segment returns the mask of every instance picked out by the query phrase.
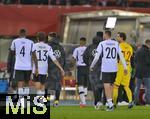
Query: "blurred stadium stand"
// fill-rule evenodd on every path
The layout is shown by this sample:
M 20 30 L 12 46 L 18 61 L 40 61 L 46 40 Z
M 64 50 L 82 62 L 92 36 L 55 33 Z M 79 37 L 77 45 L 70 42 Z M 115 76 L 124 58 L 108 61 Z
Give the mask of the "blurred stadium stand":
M 7 64 L 4 62 L 0 62 L 0 72 L 2 72 L 7 69 Z
M 94 11 L 109 10 L 118 9 L 122 10 L 129 11 L 144 13 L 150 13 L 150 10 L 145 8 L 128 8 L 108 7 L 96 7 L 92 6 L 88 7 L 80 6 L 65 8 L 67 7 L 53 7 L 47 8 L 49 7 L 45 6 L 40 7 L 32 5 L 33 6 L 26 5 L 28 6 L 17 6 L 12 5 L 8 6 L 6 5 L 2 5 L 0 8 L 1 19 L 0 20 L 0 36 L 16 36 L 18 31 L 20 27 L 24 27 L 24 28 L 28 29 L 28 35 L 31 36 L 35 36 L 36 32 L 41 31 L 41 30 L 47 32 L 45 33 L 52 32 L 59 32 L 61 26 L 60 26 L 64 15 L 66 14 L 73 13 L 87 12 Z
M 74 76 L 70 75 L 66 75 L 66 77 L 65 75 L 62 81 L 62 89 L 63 99 L 68 99 L 67 94 L 67 93 L 71 92 L 69 93 L 72 94 L 72 97 L 77 100 L 79 97 L 78 98 L 78 93 L 77 89 L 76 80 Z
M 121 6 L 128 7 L 126 6 L 131 7 L 150 7 L 150 1 L 148 0 L 1 0 L 0 2 L 4 4 L 24 4 L 28 5 L 26 4 L 31 5 L 31 4 L 33 5 L 34 4 L 39 5 L 43 4 L 41 5 L 49 5 L 47 4 L 52 5 L 92 5 L 107 6 Z

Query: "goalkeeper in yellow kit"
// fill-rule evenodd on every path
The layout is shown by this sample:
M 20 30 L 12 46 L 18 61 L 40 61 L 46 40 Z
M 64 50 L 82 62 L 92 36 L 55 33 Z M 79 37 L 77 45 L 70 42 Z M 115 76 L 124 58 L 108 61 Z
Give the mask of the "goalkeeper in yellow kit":
M 131 45 L 126 42 L 126 34 L 121 32 L 120 31 L 117 35 L 117 39 L 120 44 L 119 44 L 122 50 L 122 52 L 126 61 L 127 65 L 128 74 L 126 76 L 124 73 L 124 69 L 122 64 L 119 60 L 118 66 L 118 70 L 116 78 L 114 83 L 113 94 L 113 102 L 116 107 L 118 95 L 118 90 L 120 85 L 124 86 L 124 89 L 127 95 L 129 103 L 128 108 L 132 108 L 133 107 L 132 94 L 132 93 L 129 87 L 131 76 L 131 63 L 130 65 L 131 58 L 133 54 L 133 50 Z

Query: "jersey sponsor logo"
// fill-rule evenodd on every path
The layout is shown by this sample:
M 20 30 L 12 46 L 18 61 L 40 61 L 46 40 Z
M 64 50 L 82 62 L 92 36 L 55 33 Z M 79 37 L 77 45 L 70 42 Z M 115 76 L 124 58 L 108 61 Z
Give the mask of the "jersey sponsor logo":
M 61 52 L 58 50 L 54 50 L 53 53 L 54 51 L 54 55 L 56 58 L 60 58 L 61 56 Z

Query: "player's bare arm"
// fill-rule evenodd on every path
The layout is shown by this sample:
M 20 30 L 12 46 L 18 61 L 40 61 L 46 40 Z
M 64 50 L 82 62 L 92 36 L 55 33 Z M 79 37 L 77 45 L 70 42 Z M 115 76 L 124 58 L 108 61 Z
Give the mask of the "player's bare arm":
M 36 55 L 36 53 L 34 51 L 32 54 L 32 59 L 35 65 L 35 74 L 38 75 L 38 61 Z
M 119 52 L 118 53 L 121 61 L 124 67 L 124 74 L 127 75 L 128 74 L 126 62 L 120 48 L 119 46 Z
M 72 57 L 71 61 L 71 65 L 72 63 L 74 68 L 75 68 L 76 60 L 74 57 Z

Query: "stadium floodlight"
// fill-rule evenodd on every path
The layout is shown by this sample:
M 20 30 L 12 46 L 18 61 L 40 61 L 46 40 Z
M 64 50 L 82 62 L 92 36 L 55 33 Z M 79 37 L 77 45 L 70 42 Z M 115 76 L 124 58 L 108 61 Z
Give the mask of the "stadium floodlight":
M 113 30 L 114 29 L 116 25 L 117 17 L 108 17 L 107 20 L 104 25 L 104 29 L 107 30 Z

